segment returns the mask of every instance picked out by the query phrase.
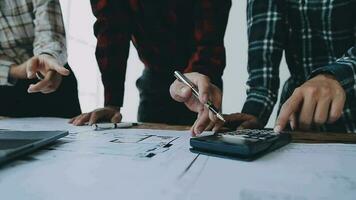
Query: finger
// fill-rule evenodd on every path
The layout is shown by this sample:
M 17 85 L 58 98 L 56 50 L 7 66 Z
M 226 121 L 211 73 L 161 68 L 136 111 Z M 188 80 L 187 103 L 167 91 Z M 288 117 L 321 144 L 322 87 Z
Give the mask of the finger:
M 173 83 L 170 87 L 170 91 L 171 97 L 175 100 L 179 102 L 185 102 L 189 100 L 191 98 L 192 94 L 191 89 L 187 86 L 177 80 L 173 82 Z
M 211 120 L 209 124 L 205 129 L 205 131 L 209 131 L 212 130 L 216 123 L 212 121 Z
M 205 105 L 203 104 L 193 96 L 191 96 L 191 97 L 187 102 L 186 100 L 185 104 L 191 111 L 199 113 L 200 111 L 204 109 Z
M 249 120 L 250 121 L 246 121 L 241 124 L 237 129 L 239 130 L 244 129 L 257 129 L 261 128 L 259 124 L 255 121 Z
M 89 125 L 92 125 L 99 121 L 99 120 L 103 118 L 103 112 L 98 111 L 94 111 L 94 113 L 93 111 L 89 119 Z
M 72 118 L 67 122 L 71 124 L 75 121 L 75 120 L 77 117 L 77 116 Z
M 196 84 L 198 88 L 199 92 L 199 99 L 201 103 L 206 104 L 209 99 L 210 85 L 210 81 L 208 77 L 203 75 L 201 75 Z
M 344 95 L 336 98 L 332 101 L 330 110 L 328 118 L 328 123 L 333 123 L 335 122 L 341 117 L 345 103 L 346 99 Z
M 212 97 L 212 102 L 216 109 L 217 107 L 218 111 L 219 113 L 222 109 L 221 110 L 222 100 L 222 95 L 221 91 L 217 87 L 213 86 L 211 87 L 211 91 L 212 91 L 210 96 Z M 209 117 L 211 121 L 215 122 L 220 121 L 214 113 L 210 111 L 209 113 Z
M 39 70 L 40 66 L 39 61 L 37 57 L 35 57 L 31 58 L 27 63 L 26 61 L 26 68 L 27 78 L 30 79 L 36 78 L 36 72 Z
M 75 121 L 72 123 L 77 126 L 81 126 L 85 124 L 85 123 L 89 121 L 91 114 L 92 113 L 85 113 L 77 117 Z
M 47 55 L 41 55 L 40 58 L 41 62 L 46 66 L 47 70 L 51 70 L 55 71 L 60 74 L 64 76 L 68 76 L 70 73 L 70 71 L 64 67 L 60 65 L 56 59 L 51 56 Z
M 316 101 L 312 95 L 309 95 L 304 98 L 304 99 L 300 114 L 299 115 L 299 120 L 298 118 L 299 125 L 298 123 L 298 128 L 304 131 L 305 131 L 309 130 L 313 121 L 313 117 L 315 112 L 317 102 Z
M 42 94 L 48 94 L 52 93 L 56 91 L 55 89 L 49 89 L 47 88 L 40 91 Z
M 197 135 L 201 134 L 209 124 L 210 122 L 209 115 L 209 111 L 208 109 L 204 107 L 203 111 L 202 112 L 198 114 L 198 118 L 194 129 L 194 133 Z
M 281 132 L 286 126 L 288 122 L 290 117 L 293 113 L 298 112 L 299 106 L 303 100 L 303 97 L 301 92 L 297 89 L 296 89 L 292 96 L 284 103 L 282 107 L 279 115 L 277 119 L 275 128 L 274 129 L 275 132 Z
M 217 132 L 218 131 L 224 126 L 224 122 L 220 121 L 217 121 L 214 126 L 212 130 L 213 132 Z
M 70 73 L 70 71 L 64 67 L 63 66 L 59 66 L 59 65 L 55 67 L 54 70 L 58 73 L 64 76 L 68 76 Z
M 49 71 L 46 75 L 44 79 L 35 84 L 31 84 L 28 89 L 28 92 L 31 93 L 40 92 L 42 90 L 46 90 L 47 88 L 51 88 L 53 87 L 53 83 L 52 79 L 56 72 L 52 71 Z
M 315 110 L 314 117 L 313 122 L 314 120 L 315 125 L 320 126 L 324 124 L 327 121 L 329 113 L 331 103 L 331 99 L 327 98 L 322 98 L 317 104 Z
M 296 113 L 292 113 L 290 116 L 289 120 L 290 126 L 292 130 L 296 130 L 297 128 L 298 121 L 297 120 L 297 114 Z
M 117 123 L 121 122 L 122 118 L 122 116 L 120 112 L 118 112 L 111 118 L 111 122 L 113 123 Z
M 194 129 L 195 131 L 195 127 L 198 120 L 196 120 L 190 129 L 190 130 L 192 137 L 196 137 L 197 135 L 196 136 Z

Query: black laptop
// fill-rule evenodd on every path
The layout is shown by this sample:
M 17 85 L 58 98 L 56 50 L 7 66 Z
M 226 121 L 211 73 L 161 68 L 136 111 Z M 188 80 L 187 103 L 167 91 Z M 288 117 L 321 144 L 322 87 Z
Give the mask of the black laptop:
M 69 134 L 67 131 L 18 131 L 0 130 L 0 165 L 4 163 L 34 151 L 55 141 Z

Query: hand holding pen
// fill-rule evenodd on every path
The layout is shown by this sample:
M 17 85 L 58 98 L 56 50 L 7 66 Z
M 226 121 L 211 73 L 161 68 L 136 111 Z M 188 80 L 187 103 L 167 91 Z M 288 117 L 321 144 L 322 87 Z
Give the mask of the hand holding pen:
M 195 136 L 201 133 L 205 130 L 209 130 L 213 128 L 217 122 L 221 123 L 225 120 L 219 111 L 221 107 L 222 97 L 222 93 L 220 89 L 211 83 L 208 77 L 204 75 L 197 73 L 189 73 L 184 75 L 178 72 L 175 72 L 175 76 L 180 80 L 176 80 L 170 87 L 170 91 L 172 98 L 179 102 L 184 102 L 187 107 L 191 110 L 198 113 L 198 117 L 191 129 L 192 135 Z

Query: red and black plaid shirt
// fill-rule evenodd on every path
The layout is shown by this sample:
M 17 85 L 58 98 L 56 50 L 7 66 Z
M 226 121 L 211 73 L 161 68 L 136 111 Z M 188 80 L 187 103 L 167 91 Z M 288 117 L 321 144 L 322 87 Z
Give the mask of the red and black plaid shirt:
M 231 4 L 231 0 L 91 0 L 93 12 L 97 19 L 94 27 L 94 31 L 97 38 L 97 44 L 96 55 L 100 70 L 102 74 L 102 79 L 105 90 L 105 105 L 122 106 L 123 102 L 124 86 L 130 42 L 131 40 L 138 51 L 140 58 L 147 67 L 160 72 L 171 72 L 174 70 L 189 72 L 193 71 L 202 73 L 210 77 L 213 82 L 221 79 L 225 65 L 225 57 L 224 36 Z

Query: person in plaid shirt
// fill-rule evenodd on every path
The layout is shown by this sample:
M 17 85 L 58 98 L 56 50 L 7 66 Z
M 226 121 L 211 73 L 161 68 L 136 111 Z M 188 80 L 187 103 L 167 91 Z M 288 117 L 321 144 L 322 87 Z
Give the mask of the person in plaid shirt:
M 277 100 L 279 85 L 279 66 L 284 51 L 291 76 L 284 85 L 281 96 L 281 103 L 278 117 L 274 131 L 279 132 L 287 128 L 303 130 L 312 130 L 334 132 L 343 132 L 356 133 L 356 127 L 356 4 L 356 0 L 326 0 L 322 1 L 300 0 L 248 0 L 247 15 L 249 46 L 248 57 L 248 66 L 249 78 L 247 82 L 247 99 L 243 107 L 242 112 L 226 116 L 228 123 L 225 125 L 233 125 L 240 128 L 263 128 L 267 122 Z M 189 92 L 181 92 L 184 86 L 176 81 L 171 87 L 172 97 L 191 105 L 193 100 Z M 209 124 L 210 120 L 206 118 L 199 124 L 195 124 L 193 128 L 193 134 L 200 133 Z M 209 91 L 212 96 L 219 95 L 220 91 L 216 88 Z M 209 126 L 217 129 L 223 125 L 219 122 Z M 202 91 L 209 90 L 204 88 L 198 88 Z M 207 85 L 210 83 L 206 82 L 199 85 Z M 190 107 L 193 111 L 197 107 Z M 217 120 L 211 117 L 212 121 Z
M 222 88 L 222 76 L 225 65 L 225 57 L 224 36 L 232 0 L 110 0 L 91 0 L 92 10 L 97 19 L 93 29 L 97 38 L 96 58 L 101 72 L 105 95 L 105 107 L 73 118 L 70 122 L 76 125 L 83 125 L 86 121 L 92 124 L 100 120 L 107 120 L 118 123 L 122 118 L 120 112 L 123 102 L 126 68 L 130 42 L 134 44 L 145 67 L 142 75 L 136 83 L 140 93 L 140 102 L 138 116 L 138 121 L 145 122 L 157 122 L 175 124 L 193 124 L 196 115 L 180 104 L 170 99 L 169 88 L 174 79 L 173 72 L 177 70 L 187 72 L 199 72 L 209 78 L 217 87 Z
M 78 96 L 77 85 L 76 79 L 74 75 L 67 64 L 66 40 L 60 5 L 58 0 L 0 0 L 0 93 L 2 93 L 0 107 L 0 116 L 21 117 L 52 116 L 50 117 L 72 117 L 81 113 Z M 37 76 L 43 79 L 44 80 L 37 80 Z

